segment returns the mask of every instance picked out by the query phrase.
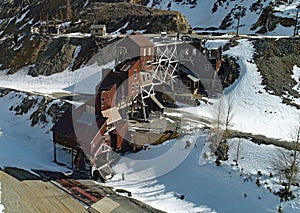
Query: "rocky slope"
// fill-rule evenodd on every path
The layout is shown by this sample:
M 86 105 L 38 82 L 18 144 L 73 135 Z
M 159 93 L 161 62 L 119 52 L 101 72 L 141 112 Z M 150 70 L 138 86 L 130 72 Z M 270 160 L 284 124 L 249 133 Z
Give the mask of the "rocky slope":
M 72 108 L 71 104 L 59 100 L 55 100 L 49 97 L 37 95 L 35 95 L 28 93 L 16 91 L 8 89 L 0 89 L 0 98 L 10 94 L 10 95 L 14 95 L 15 100 L 16 98 L 15 104 L 10 106 L 9 110 L 13 112 L 17 116 L 21 116 L 29 113 L 29 118 L 31 122 L 31 126 L 39 125 L 43 127 L 50 125 L 50 126 L 58 120 L 67 110 L 71 110 Z
M 298 91 L 294 88 L 297 84 L 296 80 L 292 78 L 294 66 L 300 67 L 300 39 L 298 38 L 293 39 L 287 38 L 282 38 L 280 39 L 262 39 L 254 40 L 253 43 L 256 50 L 254 61 L 257 65 L 258 69 L 262 76 L 266 91 L 274 95 L 281 96 L 284 103 L 290 104 L 300 109 L 300 106 L 295 102 L 300 96 Z
M 91 24 L 106 24 L 108 33 L 118 30 L 125 33 L 129 30 L 143 30 L 147 33 L 151 33 L 160 32 L 164 30 L 171 32 L 187 32 L 189 25 L 184 16 L 178 12 L 153 9 L 140 5 L 123 2 L 115 2 L 75 0 L 71 1 L 73 14 L 71 20 L 66 20 L 66 8 L 65 1 L 60 1 L 56 0 L 50 1 L 30 1 L 10 0 L 10 1 L 0 1 L 0 46 L 1 50 L 0 65 L 1 70 L 9 69 L 9 75 L 26 66 L 30 67 L 29 75 L 36 76 L 41 74 L 48 75 L 63 71 L 67 69 L 74 70 L 88 63 L 88 61 L 97 51 L 108 43 L 107 39 L 94 38 L 87 36 L 48 36 L 32 33 L 32 27 L 40 27 L 41 21 L 49 20 L 49 22 L 61 23 L 67 26 L 66 31 L 68 34 L 76 32 L 89 33 Z

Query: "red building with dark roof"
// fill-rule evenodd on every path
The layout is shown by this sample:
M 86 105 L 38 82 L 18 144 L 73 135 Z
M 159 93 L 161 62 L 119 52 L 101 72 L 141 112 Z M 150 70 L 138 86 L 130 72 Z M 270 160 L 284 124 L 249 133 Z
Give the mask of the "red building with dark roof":
M 117 46 L 119 53 L 119 59 L 123 60 L 113 69 L 102 69 L 103 80 L 96 86 L 96 94 L 94 98 L 76 109 L 65 113 L 59 121 L 52 127 L 54 145 L 58 144 L 72 150 L 73 157 L 73 150 L 77 152 L 74 163 L 78 166 L 83 160 L 85 155 L 88 156 L 92 163 L 96 163 L 100 159 L 106 159 L 109 153 L 108 147 L 122 152 L 127 150 L 127 142 L 128 122 L 121 118 L 117 105 L 122 99 L 133 100 L 140 92 L 140 86 L 150 81 L 149 76 L 144 73 L 152 70 L 152 63 L 154 51 L 154 44 L 148 39 L 142 35 L 130 35 L 119 43 Z M 144 72 L 142 80 L 141 71 Z M 55 161 L 56 159 L 56 150 L 55 152 Z

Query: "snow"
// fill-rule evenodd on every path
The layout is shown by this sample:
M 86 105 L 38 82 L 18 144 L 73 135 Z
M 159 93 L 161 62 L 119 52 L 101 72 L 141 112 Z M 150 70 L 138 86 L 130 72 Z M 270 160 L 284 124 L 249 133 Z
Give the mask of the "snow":
M 111 33 L 109 33 L 113 35 L 120 34 L 120 32 L 122 29 L 126 29 L 128 27 L 129 23 L 130 22 L 126 22 L 124 25 L 115 31 Z
M 19 44 L 18 46 L 14 47 L 13 51 L 16 51 L 20 49 L 23 45 L 24 44 Z
M 291 18 L 295 18 L 297 9 L 296 7 L 299 5 L 300 1 L 300 0 L 294 0 L 294 1 L 287 5 L 282 5 L 275 7 L 275 11 L 279 11 L 278 12 L 274 14 L 278 16 L 280 17 Z
M 83 9 L 84 8 L 89 4 L 89 0 L 85 0 L 87 1 L 84 3 Z
M 95 94 L 95 87 L 101 80 L 102 66 L 95 64 L 88 66 L 83 67 L 74 71 L 67 70 L 63 72 L 54 74 L 50 76 L 42 76 L 34 77 L 27 75 L 29 67 L 24 68 L 16 73 L 11 75 L 7 75 L 8 70 L 4 70 L 0 71 L 0 87 L 14 89 L 22 91 L 47 95 L 50 95 L 54 93 L 74 93 Z M 112 64 L 112 62 L 105 66 Z
M 262 84 L 262 78 L 257 69 L 257 67 L 253 62 L 253 58 L 254 49 L 250 40 L 239 40 L 240 44 L 223 53 L 238 58 L 238 62 L 240 66 L 240 77 L 230 87 L 225 89 L 223 99 L 231 97 L 234 99 L 233 105 L 234 115 L 232 128 L 244 132 L 248 132 L 256 134 L 261 134 L 273 138 L 280 138 L 286 140 L 291 140 L 290 135 L 292 125 L 296 124 L 298 120 L 299 111 L 294 107 L 283 104 L 281 98 L 277 96 L 271 95 L 264 90 L 264 86 Z M 186 108 L 182 110 L 202 116 L 212 118 L 213 106 L 204 104 L 196 108 Z M 217 102 L 219 100 L 210 100 L 213 102 Z
M 103 185 L 126 189 L 132 192 L 133 197 L 145 202 L 150 205 L 165 211 L 174 213 L 183 212 L 222 212 L 226 213 L 237 212 L 276 212 L 279 203 L 278 198 L 271 193 L 264 187 L 256 187 L 255 182 L 256 174 L 258 170 L 267 175 L 271 171 L 270 160 L 278 148 L 271 146 L 253 144 L 247 140 L 242 139 L 239 163 L 240 167 L 233 167 L 229 165 L 234 159 L 237 139 L 230 140 L 230 157 L 229 162 L 220 167 L 215 166 L 213 159 L 207 160 L 203 158 L 204 147 L 208 147 L 207 139 L 208 133 L 199 129 L 181 138 L 171 140 L 163 144 L 155 146 L 150 145 L 148 149 L 135 153 L 131 153 L 124 156 L 114 169 L 117 173 L 112 180 Z M 10 106 L 16 106 L 28 95 L 18 92 L 12 92 L 0 99 L 0 167 L 13 166 L 29 170 L 34 169 L 41 169 L 57 171 L 67 173 L 70 169 L 53 164 L 53 146 L 49 130 L 52 125 L 47 125 L 43 128 L 40 126 L 30 127 L 29 115 L 37 108 L 35 107 L 27 114 L 20 116 L 16 116 L 9 110 Z M 281 204 L 285 212 L 295 213 L 299 211 L 299 198 L 295 200 L 287 202 Z M 70 165 L 70 155 L 58 148 L 58 161 Z M 192 143 L 190 148 L 185 149 L 187 139 Z M 275 181 L 267 180 L 271 186 L 275 188 Z M 184 201 L 179 199 L 180 195 L 185 195 Z M 40 101 L 41 97 L 33 96 L 32 97 Z M 125 181 L 122 180 L 122 173 L 124 173 Z M 294 192 L 299 196 L 299 190 Z M 56 99 L 53 103 L 60 103 Z M 252 176 L 253 182 L 248 178 Z M 248 195 L 244 198 L 244 193 Z
M 80 38 L 92 37 L 91 36 L 91 34 L 89 33 L 73 32 L 75 33 L 61 34 L 54 36 L 54 38 L 65 37 Z
M 293 76 L 292 74 L 293 79 L 298 83 L 292 88 L 295 90 L 299 93 L 300 93 L 300 68 L 296 66 L 294 66 L 293 69 Z M 295 103 L 300 105 L 300 97 L 296 98 L 293 98 L 293 102 L 295 102 Z
M 193 28 L 207 29 L 212 27 L 215 28 L 219 28 L 226 16 L 234 10 L 239 4 L 246 8 L 246 15 L 241 18 L 239 33 L 244 34 L 253 34 L 261 28 L 259 28 L 251 31 L 251 27 L 258 21 L 258 18 L 261 14 L 263 9 L 270 5 L 273 0 L 269 0 L 259 1 L 262 5 L 261 7 L 254 11 L 249 10 L 255 1 L 251 0 L 223 1 L 217 1 L 197 0 L 195 5 L 190 4 L 188 3 L 194 1 L 185 1 L 177 2 L 165 0 L 161 0 L 155 7 L 156 8 L 168 10 L 168 4 L 171 3 L 170 10 L 175 10 L 180 12 L 187 17 L 187 19 L 192 27 Z M 279 6 L 274 9 L 280 11 L 273 13 L 279 17 L 294 17 L 293 13 L 295 12 L 295 6 L 299 4 L 299 0 L 295 0 L 290 6 L 286 5 Z M 278 25 L 275 30 L 270 33 L 277 35 L 292 35 L 291 31 L 293 28 L 293 26 L 289 27 Z M 236 32 L 237 21 L 231 13 L 232 24 L 227 30 L 216 30 L 211 32 L 221 33 Z M 215 2 L 218 7 L 215 13 L 212 12 L 213 7 Z M 150 8 L 155 0 L 150 0 L 147 6 Z M 197 30 L 195 31 L 201 32 L 201 30 Z
M 293 73 L 292 77 L 297 83 L 294 87 L 293 89 L 298 90 L 296 91 L 300 92 L 300 68 L 295 65 L 293 68 Z
M 18 29 L 21 30 L 26 26 L 29 25 L 32 25 L 34 20 L 34 18 L 33 18 L 27 22 Z
M 17 24 L 18 23 L 22 21 L 23 21 L 23 20 L 27 15 L 30 11 L 31 10 L 27 10 L 26 12 L 22 14 L 20 18 L 17 18 L 15 23 Z
M 149 146 L 149 149 L 126 155 L 114 168 L 117 173 L 111 180 L 103 185 L 125 189 L 131 192 L 133 197 L 161 210 L 174 213 L 181 212 L 220 212 L 224 213 L 239 212 L 276 212 L 279 204 L 279 198 L 268 191 L 267 186 L 257 187 L 255 183 L 257 177 L 257 172 L 261 171 L 263 175 L 261 181 L 268 181 L 270 187 L 276 189 L 276 180 L 266 178 L 270 172 L 272 172 L 270 160 L 275 155 L 277 148 L 272 145 L 258 145 L 253 143 L 246 139 L 242 139 L 240 152 L 239 167 L 231 166 L 235 155 L 237 140 L 236 138 L 229 141 L 230 148 L 229 157 L 229 161 L 220 167 L 215 166 L 214 159 L 204 159 L 203 154 L 209 146 L 207 142 L 207 132 L 199 130 L 194 132 L 190 135 L 179 139 L 175 139 L 163 144 L 154 146 Z M 300 207 L 298 198 L 290 202 L 281 203 L 285 212 L 298 212 Z M 187 139 L 192 142 L 192 146 L 188 149 L 184 149 Z M 179 199 L 180 195 L 185 195 L 184 201 Z M 299 189 L 294 192 L 299 195 Z M 124 180 L 122 180 L 122 174 L 124 174 Z
M 222 47 L 227 43 L 230 41 L 226 39 L 219 39 L 217 40 L 207 40 L 205 43 L 205 47 L 209 49 L 218 49 L 216 48 Z
M 21 35 L 17 38 L 17 40 L 18 42 L 22 40 L 22 39 L 27 35 L 23 34 Z
M 79 54 L 81 50 L 81 45 L 78 45 L 75 50 L 73 56 L 71 64 L 69 68 L 71 71 L 74 65 L 74 63 Z
M 47 125 L 43 127 L 39 125 L 32 127 L 29 119 L 30 115 L 37 107 L 32 108 L 26 115 L 15 116 L 9 109 L 12 105 L 14 107 L 21 103 L 22 101 L 27 95 L 23 93 L 11 92 L 9 94 L 1 98 L 0 99 L 0 167 L 3 168 L 6 166 L 22 168 L 30 171 L 32 169 L 40 169 L 57 170 L 66 172 L 68 169 L 59 166 L 52 162 L 53 158 L 53 145 L 51 141 L 52 136 L 50 132 L 51 125 Z M 37 100 L 41 100 L 41 97 L 31 96 Z M 62 156 L 60 153 L 58 156 Z M 66 160 L 66 158 L 60 160 Z

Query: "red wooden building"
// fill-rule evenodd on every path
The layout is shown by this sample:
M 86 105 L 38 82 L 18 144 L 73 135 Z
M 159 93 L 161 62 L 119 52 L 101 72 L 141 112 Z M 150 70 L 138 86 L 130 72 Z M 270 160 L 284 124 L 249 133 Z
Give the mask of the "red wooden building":
M 52 127 L 53 135 L 53 141 L 55 148 L 57 144 L 70 149 L 73 157 L 73 152 L 76 152 L 75 163 L 78 168 L 87 155 L 93 164 L 109 160 L 110 150 L 118 150 L 123 152 L 127 150 L 127 139 L 128 123 L 122 119 L 117 106 L 123 99 L 132 100 L 140 93 L 140 86 L 150 81 L 148 73 L 152 68 L 152 63 L 154 51 L 154 44 L 148 39 L 141 35 L 131 35 L 120 42 L 117 47 L 119 52 L 119 59 L 123 60 L 112 69 L 102 69 L 103 80 L 96 87 L 96 96 L 88 102 L 77 108 L 65 113 L 59 121 Z M 56 160 L 56 150 L 53 158 Z

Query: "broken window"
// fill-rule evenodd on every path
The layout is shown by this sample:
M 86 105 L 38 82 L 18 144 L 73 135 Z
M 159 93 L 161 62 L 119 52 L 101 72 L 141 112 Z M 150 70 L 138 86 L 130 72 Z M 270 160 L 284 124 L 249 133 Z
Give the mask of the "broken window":
M 105 106 L 105 99 L 103 98 L 101 98 L 101 105 L 102 107 Z

